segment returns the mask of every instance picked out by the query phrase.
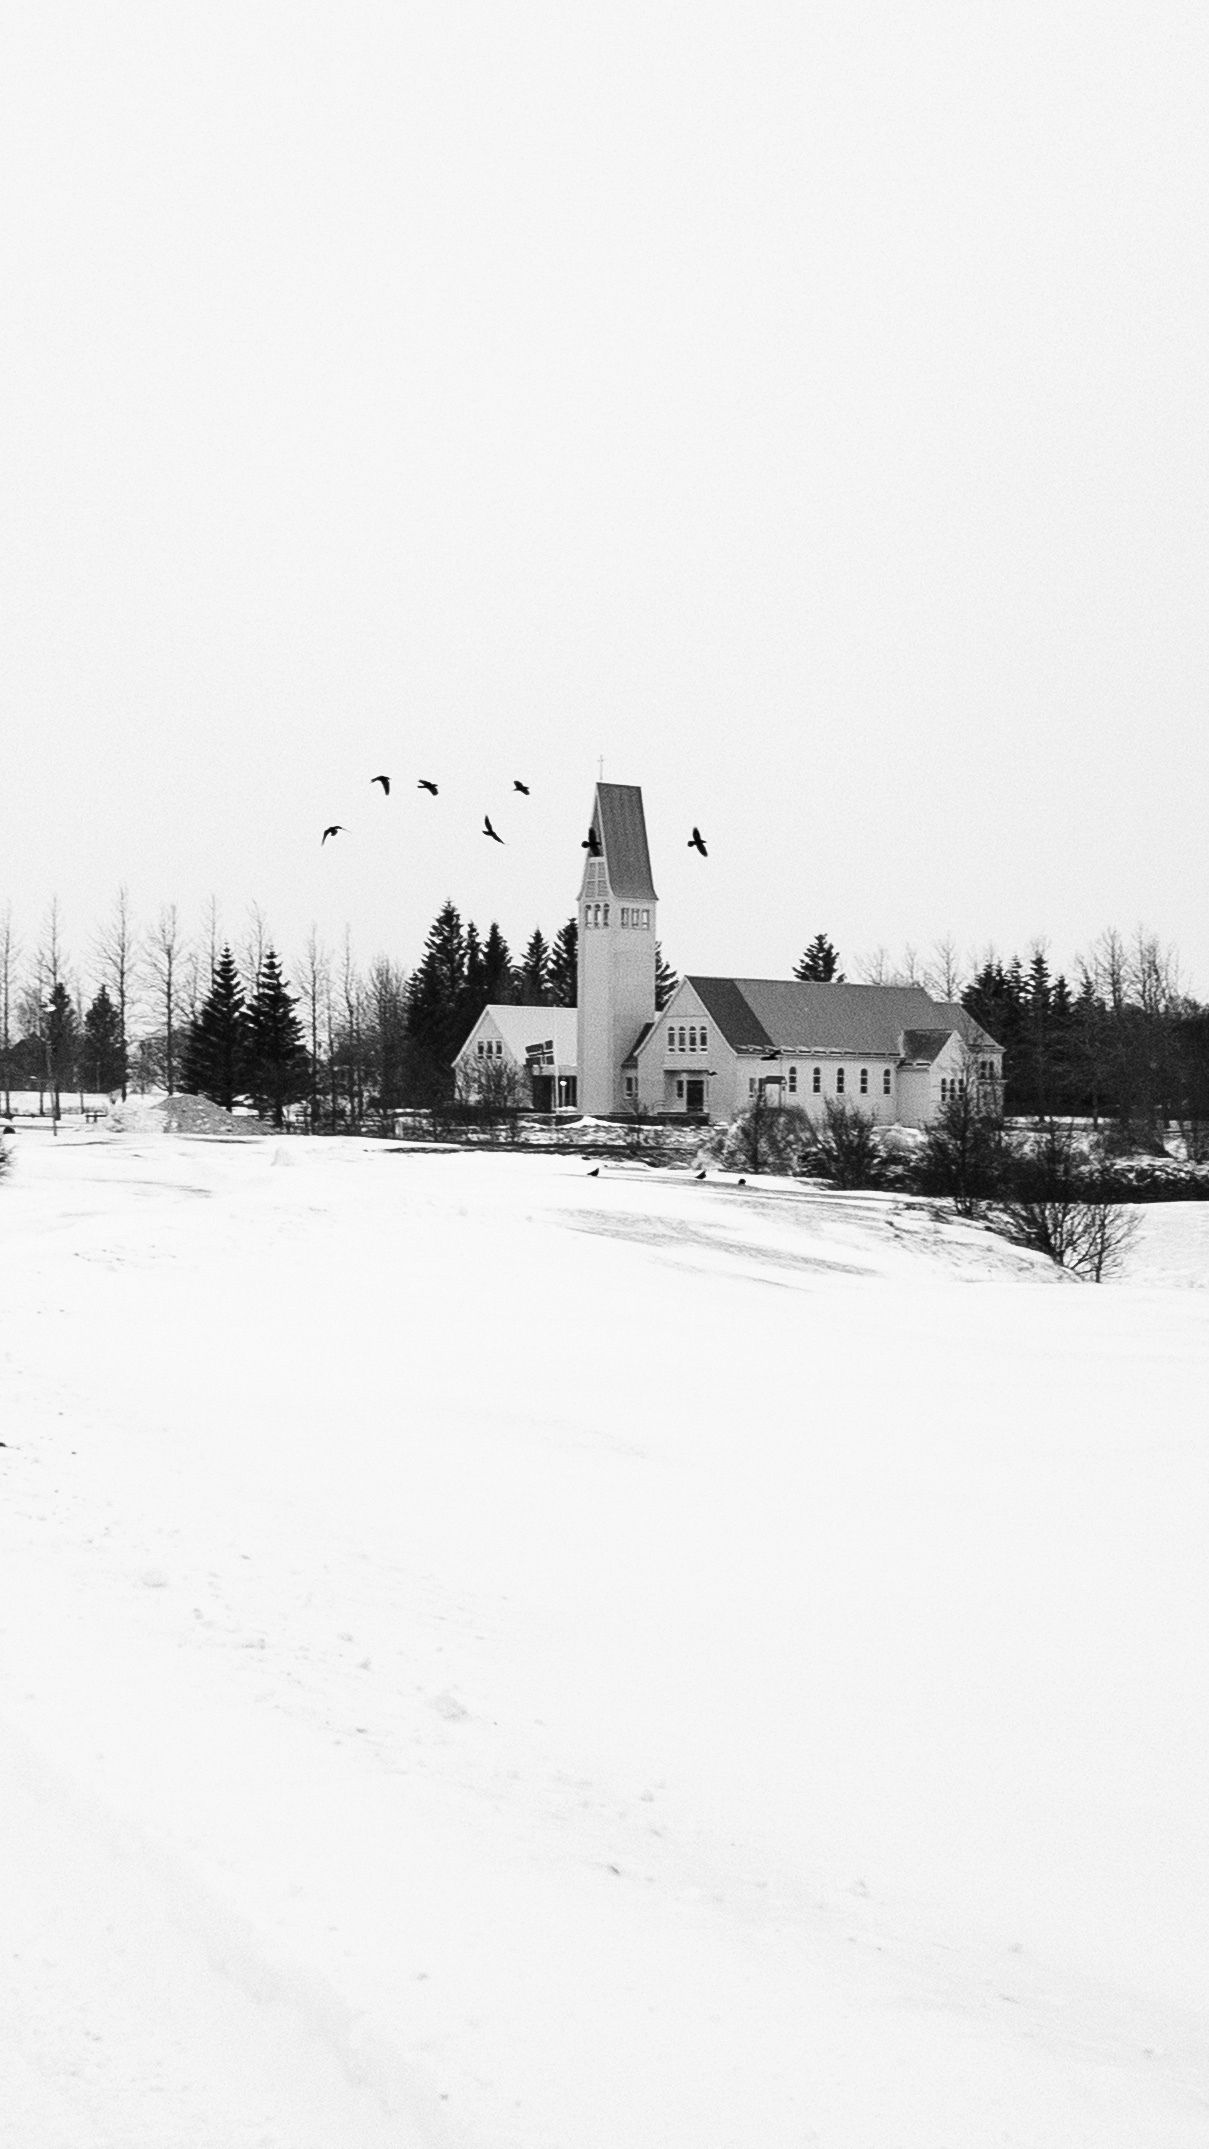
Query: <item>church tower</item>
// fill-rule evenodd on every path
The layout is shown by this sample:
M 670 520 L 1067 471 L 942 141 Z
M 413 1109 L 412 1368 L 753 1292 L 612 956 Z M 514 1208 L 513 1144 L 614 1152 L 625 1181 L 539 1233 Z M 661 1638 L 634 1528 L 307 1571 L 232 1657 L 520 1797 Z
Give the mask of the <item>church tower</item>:
M 623 1062 L 656 1014 L 656 896 L 652 880 L 640 787 L 599 782 L 597 786 L 578 908 L 577 1022 L 579 1106 L 584 1113 L 602 1116 L 625 1109 Z

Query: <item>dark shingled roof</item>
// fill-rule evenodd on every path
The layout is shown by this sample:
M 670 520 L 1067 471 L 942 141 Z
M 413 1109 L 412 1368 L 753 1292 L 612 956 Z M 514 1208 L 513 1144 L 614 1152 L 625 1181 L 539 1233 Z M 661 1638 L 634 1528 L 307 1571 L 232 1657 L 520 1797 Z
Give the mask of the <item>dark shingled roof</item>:
M 773 1042 L 746 1000 L 740 981 L 730 978 L 693 976 L 685 980 L 697 994 L 725 1039 L 734 1050 L 771 1048 Z
M 933 1063 L 952 1035 L 952 1029 L 910 1029 L 903 1032 L 903 1056 L 909 1061 Z
M 923 988 L 751 979 L 701 978 L 693 975 L 689 980 L 732 1049 L 866 1053 L 872 1056 L 897 1057 L 903 1031 L 935 1028 L 938 1008 Z
M 653 902 L 657 900 L 652 878 L 640 787 L 599 782 L 596 787 L 596 806 L 592 822 L 600 837 L 610 890 L 614 898 Z

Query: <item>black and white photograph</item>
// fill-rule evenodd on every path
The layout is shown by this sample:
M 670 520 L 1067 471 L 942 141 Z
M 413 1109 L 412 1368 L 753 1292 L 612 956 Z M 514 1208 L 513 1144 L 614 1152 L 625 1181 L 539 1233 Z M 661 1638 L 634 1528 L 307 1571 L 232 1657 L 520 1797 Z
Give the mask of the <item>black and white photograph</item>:
M 1209 10 L 1163 0 L 0 0 L 0 2140 L 6 2149 L 1206 2149 L 1209 2106 Z

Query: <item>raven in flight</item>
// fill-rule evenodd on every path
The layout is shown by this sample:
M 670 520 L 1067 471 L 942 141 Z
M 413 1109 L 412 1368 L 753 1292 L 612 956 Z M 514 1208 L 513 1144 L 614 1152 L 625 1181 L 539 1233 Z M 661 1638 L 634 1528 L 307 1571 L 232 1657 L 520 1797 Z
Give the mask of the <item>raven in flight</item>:
M 321 847 L 329 837 L 332 837 L 344 831 L 341 824 L 332 824 L 324 829 L 321 839 Z
M 698 828 L 694 825 L 687 847 L 695 848 L 703 857 L 708 856 L 707 848 Z
M 390 778 L 386 775 L 378 775 L 371 779 L 371 783 L 377 783 L 382 786 L 384 795 L 388 797 L 390 790 Z
M 484 825 L 482 833 L 498 843 L 502 844 L 504 839 L 500 838 L 492 826 L 489 816 L 485 814 L 484 819 Z
M 530 796 L 530 787 L 518 779 L 513 779 L 513 790 L 526 796 Z
M 580 847 L 587 849 L 591 857 L 599 857 L 601 853 L 600 841 L 594 825 L 589 828 L 588 835 Z
M 417 787 L 425 790 L 435 797 L 438 795 L 438 785 L 430 780 L 424 779 L 419 779 Z

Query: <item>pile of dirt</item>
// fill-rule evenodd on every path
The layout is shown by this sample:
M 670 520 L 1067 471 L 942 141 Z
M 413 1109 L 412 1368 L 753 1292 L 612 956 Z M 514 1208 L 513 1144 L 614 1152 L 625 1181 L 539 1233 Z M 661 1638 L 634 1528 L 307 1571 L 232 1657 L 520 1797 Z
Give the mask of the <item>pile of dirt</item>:
M 130 1099 L 112 1110 L 108 1119 L 109 1128 L 121 1132 L 154 1132 L 236 1137 L 260 1134 L 265 1131 L 258 1119 L 246 1116 L 238 1116 L 200 1095 L 177 1094 L 153 1099 Z

